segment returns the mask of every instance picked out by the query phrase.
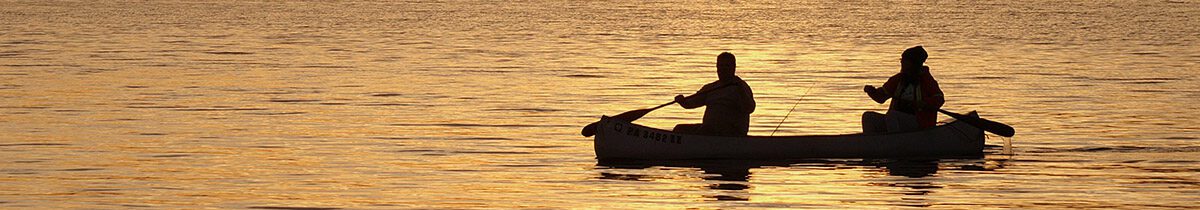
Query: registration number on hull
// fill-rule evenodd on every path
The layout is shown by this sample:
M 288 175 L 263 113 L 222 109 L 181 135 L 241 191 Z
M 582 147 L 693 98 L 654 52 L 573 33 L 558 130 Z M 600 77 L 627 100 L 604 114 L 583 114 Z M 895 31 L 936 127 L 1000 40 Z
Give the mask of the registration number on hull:
M 646 140 L 659 142 L 666 143 L 678 144 L 682 144 L 682 136 L 669 133 L 656 132 L 652 130 L 644 129 L 633 126 L 628 126 L 623 123 L 613 123 L 613 130 L 619 133 L 624 133 L 625 135 Z

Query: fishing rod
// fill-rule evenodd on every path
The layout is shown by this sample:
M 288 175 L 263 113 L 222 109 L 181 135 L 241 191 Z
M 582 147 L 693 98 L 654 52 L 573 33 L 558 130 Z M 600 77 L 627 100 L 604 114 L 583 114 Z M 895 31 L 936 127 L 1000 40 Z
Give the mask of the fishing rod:
M 804 99 L 815 84 L 815 82 L 813 85 L 809 85 L 809 86 L 804 93 L 797 102 L 793 105 L 789 111 L 772 132 L 770 136 L 773 136 L 775 133 L 786 120 L 790 114 L 803 99 Z

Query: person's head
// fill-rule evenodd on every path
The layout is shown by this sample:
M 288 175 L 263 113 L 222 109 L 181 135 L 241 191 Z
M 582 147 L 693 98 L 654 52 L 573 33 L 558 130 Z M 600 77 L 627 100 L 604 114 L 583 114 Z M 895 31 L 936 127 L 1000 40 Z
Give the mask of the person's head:
M 729 79 L 734 77 L 736 68 L 736 60 L 734 55 L 728 52 L 722 52 L 717 58 L 717 71 L 719 79 L 724 80 Z
M 922 70 L 925 62 L 928 56 L 927 52 L 923 48 L 922 46 L 915 46 L 905 50 L 901 56 L 901 70 L 905 75 L 910 77 L 915 76 L 918 71 Z

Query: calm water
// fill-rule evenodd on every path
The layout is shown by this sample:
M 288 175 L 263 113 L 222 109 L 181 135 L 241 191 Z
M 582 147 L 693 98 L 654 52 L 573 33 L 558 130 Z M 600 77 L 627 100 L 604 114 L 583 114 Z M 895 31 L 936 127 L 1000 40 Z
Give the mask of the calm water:
M 438 208 L 515 207 L 716 208 L 761 207 L 811 208 L 980 207 L 1053 208 L 1096 207 L 1200 208 L 1200 82 L 1200 1 L 1048 1 L 855 2 L 825 3 L 802 1 L 601 1 L 309 2 L 0 2 L 0 143 L 0 208 L 163 208 Z M 753 86 L 758 104 L 750 133 L 767 136 L 807 88 L 812 88 L 776 135 L 831 134 L 857 132 L 860 112 L 886 109 L 861 94 L 862 84 L 880 84 L 898 69 L 899 52 L 912 45 L 924 45 L 932 54 L 928 62 L 947 95 L 949 111 L 979 110 L 984 117 L 1016 126 L 1015 155 L 1007 155 L 990 146 L 983 159 L 923 160 L 818 159 L 765 161 L 597 162 L 590 139 L 578 136 L 579 128 L 605 115 L 658 105 L 714 79 L 714 56 L 726 50 L 738 55 L 739 74 Z M 699 121 L 703 111 L 668 106 L 637 122 L 660 128 Z M 992 136 L 988 145 L 1002 145 L 1002 138 Z

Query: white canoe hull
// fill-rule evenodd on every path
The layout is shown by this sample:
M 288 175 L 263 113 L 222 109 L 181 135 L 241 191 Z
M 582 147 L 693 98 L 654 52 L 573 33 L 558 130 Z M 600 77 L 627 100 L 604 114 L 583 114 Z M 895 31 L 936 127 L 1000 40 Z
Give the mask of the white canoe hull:
M 674 133 L 670 131 L 648 127 L 618 120 L 609 119 L 606 115 L 598 124 L 593 146 L 598 159 L 635 159 L 658 160 L 699 159 L 782 159 L 805 158 L 882 158 L 968 156 L 982 156 L 984 145 L 984 135 L 982 130 L 962 122 L 955 121 L 924 130 L 909 132 L 867 135 L 861 134 L 764 137 L 760 136 L 734 137 L 705 136 Z

